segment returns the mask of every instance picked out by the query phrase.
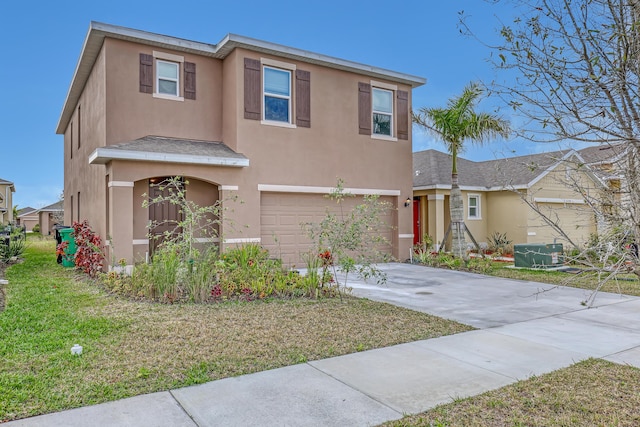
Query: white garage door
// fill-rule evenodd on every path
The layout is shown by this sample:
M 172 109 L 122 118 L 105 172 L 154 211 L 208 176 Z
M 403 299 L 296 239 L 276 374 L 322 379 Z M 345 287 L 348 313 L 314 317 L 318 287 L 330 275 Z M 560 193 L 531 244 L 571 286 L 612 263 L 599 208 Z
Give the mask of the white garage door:
M 594 214 L 588 205 L 581 204 L 545 203 L 539 202 L 537 205 L 542 213 L 548 217 L 554 222 L 558 221 L 562 229 L 571 239 L 575 244 L 583 244 L 588 241 L 591 234 L 596 232 L 596 223 Z M 535 212 L 531 212 L 529 232 L 529 243 L 562 243 L 566 245 L 566 241 L 559 233 L 546 223 Z
M 303 223 L 319 223 L 325 216 L 328 208 L 331 212 L 340 213 L 340 207 L 336 202 L 319 194 L 279 193 L 262 192 L 261 197 L 261 241 L 263 246 L 270 251 L 272 257 L 282 259 L 286 265 L 305 268 L 304 254 L 308 253 L 312 248 L 310 241 L 302 227 Z M 388 225 L 380 232 L 389 242 L 393 242 L 392 238 L 393 210 L 389 210 L 382 220 Z M 343 213 L 348 214 L 356 204 L 362 203 L 362 197 L 347 197 L 343 203 Z M 389 202 L 392 207 L 393 197 L 380 197 L 381 201 Z M 392 247 L 390 245 L 380 249 L 387 253 L 392 254 Z

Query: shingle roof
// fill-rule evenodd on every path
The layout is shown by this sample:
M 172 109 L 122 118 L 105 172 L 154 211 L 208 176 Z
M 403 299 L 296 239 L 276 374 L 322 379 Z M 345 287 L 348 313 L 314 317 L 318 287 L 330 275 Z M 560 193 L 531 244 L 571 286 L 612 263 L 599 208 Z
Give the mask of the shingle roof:
M 623 155 L 626 150 L 625 144 L 606 144 L 604 145 L 599 145 L 585 148 L 578 151 L 587 164 L 591 164 L 612 161 L 617 161 Z
M 18 216 L 22 216 L 36 211 L 36 209 L 31 207 L 26 207 L 18 210 Z
M 39 209 L 38 208 L 38 212 L 44 211 L 45 212 L 59 212 L 63 211 L 63 201 L 59 201 Z
M 555 151 L 555 152 L 535 154 L 495 160 L 479 162 L 472 161 L 458 157 L 458 178 L 460 187 L 483 187 L 487 189 L 508 186 L 526 186 L 559 162 L 567 155 L 570 151 Z M 451 183 L 451 158 L 449 154 L 434 150 L 427 150 L 413 153 L 413 163 L 414 169 L 413 184 L 414 188 L 438 186 L 449 187 Z
M 237 153 L 222 142 L 172 138 L 157 136 L 147 136 L 142 138 L 96 149 L 90 157 L 90 164 L 104 164 L 114 159 L 131 160 L 205 164 L 231 166 L 248 166 L 248 160 L 243 154 Z

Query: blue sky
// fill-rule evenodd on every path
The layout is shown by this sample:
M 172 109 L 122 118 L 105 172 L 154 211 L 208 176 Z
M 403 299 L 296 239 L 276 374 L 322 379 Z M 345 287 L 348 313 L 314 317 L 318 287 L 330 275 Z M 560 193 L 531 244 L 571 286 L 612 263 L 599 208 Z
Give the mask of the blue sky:
M 0 109 L 0 178 L 15 182 L 14 205 L 38 208 L 57 201 L 63 189 L 63 136 L 54 134 L 56 126 L 90 21 L 104 22 L 207 43 L 217 43 L 229 32 L 419 76 L 427 78 L 427 85 L 413 91 L 413 106 L 444 106 L 448 98 L 457 95 L 470 80 L 490 81 L 495 75 L 487 61 L 489 53 L 478 41 L 459 35 L 458 12 L 464 10 L 469 16 L 469 22 L 486 41 L 495 40 L 499 20 L 509 22 L 513 11 L 479 0 L 430 1 L 426 0 L 366 1 L 332 0 L 300 2 L 287 0 L 257 1 L 165 1 L 112 0 L 105 2 L 58 0 L 4 2 L 0 22 L 0 49 L 3 58 L 0 73 L 4 94 Z M 481 160 L 540 151 L 540 147 L 525 143 L 497 141 L 482 148 L 470 148 L 463 156 L 472 160 Z M 414 129 L 414 151 L 430 148 L 445 150 L 439 142 L 423 132 Z M 480 104 L 479 109 L 491 111 L 494 105 L 489 99 Z M 386 10 L 393 3 L 394 10 Z

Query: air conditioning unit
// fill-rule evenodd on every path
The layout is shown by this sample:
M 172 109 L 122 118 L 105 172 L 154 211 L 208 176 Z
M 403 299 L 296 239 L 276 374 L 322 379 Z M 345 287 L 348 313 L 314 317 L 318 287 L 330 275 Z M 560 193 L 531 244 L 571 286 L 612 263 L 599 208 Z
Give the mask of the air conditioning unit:
M 563 249 L 563 245 L 561 244 L 518 244 L 514 245 L 514 261 L 515 267 L 536 268 L 545 268 L 561 266 L 564 262 Z

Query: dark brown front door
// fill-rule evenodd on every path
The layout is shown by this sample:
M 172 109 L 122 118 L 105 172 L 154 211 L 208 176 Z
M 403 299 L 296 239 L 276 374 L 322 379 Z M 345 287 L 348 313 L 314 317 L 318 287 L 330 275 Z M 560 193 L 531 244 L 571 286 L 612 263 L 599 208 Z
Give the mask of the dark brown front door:
M 169 178 L 154 178 L 149 180 L 149 193 L 150 197 L 149 212 L 149 219 L 152 225 L 150 232 L 151 237 L 150 242 L 150 255 L 152 255 L 161 243 L 169 236 L 179 233 L 179 224 L 182 218 L 180 210 L 179 204 L 171 203 L 169 199 L 170 197 L 174 198 L 176 190 L 176 187 L 169 186 Z

